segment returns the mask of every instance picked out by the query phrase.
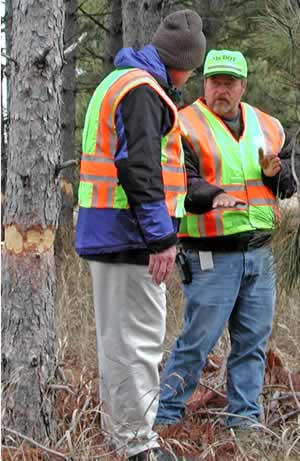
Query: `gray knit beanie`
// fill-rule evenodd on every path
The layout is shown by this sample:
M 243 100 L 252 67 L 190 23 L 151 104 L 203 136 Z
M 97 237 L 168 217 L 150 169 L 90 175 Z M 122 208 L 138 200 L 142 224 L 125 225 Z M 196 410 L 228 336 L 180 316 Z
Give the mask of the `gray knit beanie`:
M 186 9 L 177 11 L 167 16 L 160 25 L 153 37 L 152 44 L 157 50 L 163 63 L 167 67 L 179 70 L 191 70 L 198 67 L 202 64 L 206 48 L 206 39 L 202 31 L 202 18 L 194 11 Z

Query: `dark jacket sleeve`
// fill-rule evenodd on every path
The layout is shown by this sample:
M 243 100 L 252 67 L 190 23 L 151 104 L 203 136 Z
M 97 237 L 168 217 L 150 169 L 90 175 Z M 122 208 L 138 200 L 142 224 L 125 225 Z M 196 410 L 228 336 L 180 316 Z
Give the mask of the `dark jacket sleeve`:
M 165 201 L 161 167 L 161 139 L 171 126 L 172 120 L 168 108 L 155 91 L 147 85 L 143 85 L 131 90 L 123 99 L 118 109 L 116 123 L 118 134 L 118 146 L 115 161 L 118 173 L 118 178 L 125 191 L 128 198 L 129 204 L 140 231 L 150 251 L 156 252 L 167 248 L 176 243 L 176 234 L 173 221 L 169 214 Z
M 291 156 L 292 150 L 292 141 L 290 137 L 286 136 L 286 140 L 284 145 L 279 155 L 281 162 L 281 170 L 276 176 L 272 177 L 266 177 L 262 171 L 262 177 L 263 183 L 271 189 L 275 196 L 279 197 L 281 199 L 289 198 L 296 192 L 297 186 L 292 174 Z M 299 146 L 296 149 L 296 159 L 298 160 L 298 164 L 296 164 L 297 169 L 300 169 L 300 151 Z
M 188 142 L 184 137 L 182 140 L 185 157 L 185 162 L 188 184 L 188 189 L 185 201 L 185 207 L 186 211 L 197 214 L 202 214 L 212 209 L 213 200 L 216 196 L 224 191 L 224 190 L 207 182 L 199 173 L 199 161 L 197 156 Z

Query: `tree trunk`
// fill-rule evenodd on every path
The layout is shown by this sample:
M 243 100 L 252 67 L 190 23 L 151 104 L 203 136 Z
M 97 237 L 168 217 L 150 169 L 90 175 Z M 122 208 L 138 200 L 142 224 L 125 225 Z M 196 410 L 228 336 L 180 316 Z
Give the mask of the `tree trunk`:
M 5 196 L 7 176 L 7 152 L 8 140 L 9 118 L 9 96 L 10 92 L 9 87 L 9 77 L 11 66 L 14 66 L 13 62 L 9 59 L 11 47 L 11 35 L 12 13 L 12 9 L 11 0 L 7 0 L 5 3 L 5 14 L 4 18 L 5 30 L 5 44 L 4 51 L 6 56 L 7 56 L 5 65 L 1 65 L 1 242 L 4 238 L 3 217 L 3 213 L 5 201 Z
M 108 16 L 106 27 L 111 32 L 107 36 L 105 40 L 105 60 L 103 66 L 104 74 L 106 75 L 113 70 L 113 61 L 116 54 L 123 45 L 122 24 L 122 9 L 121 0 L 111 0 L 109 3 L 110 14 Z
M 164 17 L 171 13 L 181 9 L 185 9 L 187 8 L 195 10 L 202 18 L 203 22 L 203 28 L 207 41 L 207 50 L 214 48 L 216 45 L 217 33 L 220 28 L 220 24 L 223 24 L 224 19 L 225 8 L 228 8 L 228 0 L 184 0 L 180 1 L 176 0 L 163 0 L 162 17 Z
M 130 46 L 129 47 L 139 48 L 144 46 L 149 43 L 161 20 L 161 16 L 162 0 L 142 0 L 138 2 L 134 0 L 122 0 L 123 39 L 124 47 Z
M 62 146 L 62 156 L 63 162 L 74 159 L 78 156 L 75 147 L 75 100 L 76 80 L 75 76 L 76 62 L 76 49 L 64 56 L 64 62 L 62 76 L 62 130 L 61 134 Z M 60 216 L 60 225 L 69 228 L 72 232 L 73 226 L 73 206 L 74 198 L 73 193 L 74 171 L 74 167 L 70 167 L 62 170 L 60 177 L 60 181 L 62 192 L 62 208 Z M 77 16 L 77 0 L 64 0 L 65 10 L 64 37 L 64 48 L 66 49 L 78 39 Z
M 11 56 L 17 63 L 12 67 L 11 78 L 10 123 L 5 218 L 5 242 L 3 254 L 2 369 L 3 391 L 3 427 L 9 427 L 39 441 L 55 437 L 54 396 L 51 386 L 55 378 L 56 354 L 56 341 L 54 312 L 56 283 L 53 245 L 61 204 L 60 191 L 56 175 L 56 167 L 59 163 L 61 150 L 60 137 L 61 87 L 63 16 L 63 0 L 41 0 L 37 3 L 30 0 L 12 0 L 13 19 Z

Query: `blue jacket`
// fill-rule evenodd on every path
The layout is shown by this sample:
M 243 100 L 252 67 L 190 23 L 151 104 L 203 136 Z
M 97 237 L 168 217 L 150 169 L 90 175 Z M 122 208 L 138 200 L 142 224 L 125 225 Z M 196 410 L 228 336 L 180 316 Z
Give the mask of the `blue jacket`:
M 157 252 L 176 244 L 177 220 L 170 217 L 165 203 L 161 171 L 161 139 L 169 129 L 172 124 L 172 117 L 167 106 L 153 89 L 145 84 L 130 91 L 122 100 L 116 112 L 116 127 L 118 139 L 118 146 L 115 156 L 115 164 L 117 168 L 118 178 L 126 193 L 131 209 L 114 209 L 80 208 L 78 216 L 76 231 L 76 249 L 79 255 L 87 257 L 143 249 L 149 252 Z M 122 48 L 115 58 L 115 68 L 122 68 L 134 67 L 148 71 L 160 84 L 167 91 L 170 86 L 166 69 L 156 50 L 151 44 L 138 51 L 131 48 Z

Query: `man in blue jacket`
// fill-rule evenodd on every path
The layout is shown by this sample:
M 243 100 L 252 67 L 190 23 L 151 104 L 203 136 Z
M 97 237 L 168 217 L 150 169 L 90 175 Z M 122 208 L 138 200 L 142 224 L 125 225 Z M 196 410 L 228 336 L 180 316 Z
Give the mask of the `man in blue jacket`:
M 173 269 L 176 253 L 176 237 L 178 218 L 182 216 L 185 191 L 185 180 L 177 111 L 170 95 L 187 81 L 193 70 L 202 64 L 205 48 L 205 38 L 202 31 L 202 22 L 198 14 L 190 10 L 181 10 L 166 17 L 156 32 L 151 44 L 138 51 L 130 48 L 122 49 L 115 58 L 115 69 L 97 88 L 90 102 L 85 121 L 79 195 L 80 206 L 76 234 L 76 247 L 78 254 L 89 261 L 92 276 L 99 362 L 101 370 L 100 397 L 103 401 L 102 414 L 102 428 L 110 437 L 116 448 L 126 452 L 130 459 L 136 461 L 155 459 L 168 460 L 173 458 L 159 448 L 158 436 L 152 429 L 156 416 L 160 383 L 157 364 L 161 361 L 166 319 L 165 281 Z M 172 133 L 172 143 L 168 137 Z

